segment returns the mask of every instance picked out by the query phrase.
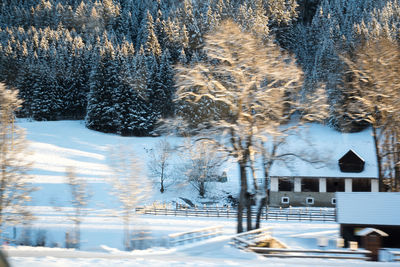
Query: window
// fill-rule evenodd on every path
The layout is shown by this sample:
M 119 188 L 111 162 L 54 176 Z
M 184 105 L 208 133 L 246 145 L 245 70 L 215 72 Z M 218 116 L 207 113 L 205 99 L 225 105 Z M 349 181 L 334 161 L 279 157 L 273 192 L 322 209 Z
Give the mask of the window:
M 302 186 L 301 191 L 304 192 L 319 192 L 319 179 L 302 179 Z
M 327 192 L 344 192 L 345 190 L 345 184 L 344 179 L 345 178 L 341 179 L 328 178 L 327 181 Z
M 280 192 L 285 191 L 292 192 L 294 187 L 293 179 L 287 178 L 279 178 L 278 183 L 278 189 Z
M 312 197 L 307 197 L 306 200 L 306 204 L 309 205 L 313 205 L 314 203 L 314 198 Z
M 336 205 L 336 198 L 332 198 L 331 200 L 331 204 L 334 205 Z
M 290 202 L 290 198 L 288 197 L 282 197 L 281 199 L 281 203 L 284 204 L 289 204 Z
M 353 179 L 352 182 L 352 191 L 355 192 L 371 192 L 371 180 L 369 179 L 364 178 L 360 178 L 358 179 Z

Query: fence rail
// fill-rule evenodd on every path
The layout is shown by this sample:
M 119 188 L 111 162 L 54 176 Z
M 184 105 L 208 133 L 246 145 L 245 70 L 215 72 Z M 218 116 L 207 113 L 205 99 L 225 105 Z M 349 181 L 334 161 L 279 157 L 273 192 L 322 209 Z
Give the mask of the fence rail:
M 229 207 L 197 207 L 191 208 L 184 206 L 171 207 L 165 206 L 146 206 L 144 207 L 137 207 L 136 212 L 140 214 L 162 215 L 173 216 L 200 217 L 216 217 L 235 218 L 237 214 L 237 210 Z M 306 209 L 308 208 L 300 209 L 292 209 L 288 208 L 284 209 L 274 208 L 268 208 L 267 210 L 263 210 L 261 219 L 266 220 L 295 221 L 320 221 L 327 222 L 336 220 L 335 209 Z M 256 217 L 256 210 L 254 209 L 251 216 Z M 246 218 L 246 212 L 242 215 Z
M 379 255 L 380 261 L 393 262 L 400 262 L 400 251 L 396 250 L 393 250 L 389 248 L 384 248 L 386 249 L 381 249 Z
M 214 237 L 219 235 L 222 234 L 222 226 L 213 226 L 215 227 L 211 227 L 203 228 L 191 231 L 185 232 L 176 233 L 168 235 L 169 239 L 169 246 L 172 246 L 181 245 L 188 242 L 193 242 L 202 240 Z
M 267 239 L 271 237 L 271 233 L 272 227 L 264 227 L 266 228 L 262 228 L 249 231 L 237 234 L 232 238 L 232 242 L 235 247 L 239 248 L 244 249 L 251 246 L 255 246 L 257 242 Z
M 336 249 L 327 250 L 317 249 L 292 249 L 287 247 L 287 246 L 271 236 L 272 227 L 268 227 L 266 228 L 258 229 L 238 234 L 232 238 L 232 243 L 235 247 L 260 254 L 266 257 L 293 258 L 308 258 L 331 259 L 347 259 L 370 260 L 371 251 L 365 250 Z M 257 246 L 258 242 L 265 240 L 265 239 L 274 240 L 275 244 L 275 247 L 263 247 Z
M 332 259 L 349 259 L 366 260 L 370 260 L 371 251 L 365 250 L 329 250 L 307 249 L 286 249 L 259 247 L 249 246 L 248 249 L 257 253 L 261 254 L 266 257 L 297 258 L 309 258 Z

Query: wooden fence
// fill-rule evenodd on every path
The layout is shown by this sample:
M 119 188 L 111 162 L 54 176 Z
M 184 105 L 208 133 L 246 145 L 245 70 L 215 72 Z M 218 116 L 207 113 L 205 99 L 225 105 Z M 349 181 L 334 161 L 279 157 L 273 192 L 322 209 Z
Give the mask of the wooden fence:
M 255 246 L 257 242 L 267 239 L 271 237 L 271 233 L 272 227 L 264 227 L 266 228 L 262 228 L 249 231 L 237 234 L 232 239 L 232 243 L 235 247 L 239 248 L 244 249 L 250 246 Z
M 257 253 L 261 254 L 266 257 L 294 258 L 308 258 L 331 259 L 350 259 L 365 260 L 369 260 L 371 252 L 367 250 L 359 250 L 337 249 L 326 250 L 316 249 L 290 249 L 284 248 L 282 249 L 278 248 L 274 248 L 258 247 L 250 246 L 246 248 Z
M 214 237 L 219 235 L 222 234 L 222 226 L 215 226 L 213 227 L 208 227 L 186 232 L 183 232 L 171 234 L 168 235 L 169 239 L 169 246 L 183 245 L 184 244 L 188 242 L 193 242 L 202 240 Z
M 379 252 L 379 259 L 380 261 L 391 262 L 400 262 L 400 251 L 389 249 L 391 248 L 387 248 L 385 249 L 381 249 Z
M 249 251 L 253 251 L 266 257 L 295 258 L 309 258 L 332 259 L 348 259 L 369 260 L 371 252 L 367 250 L 331 249 L 333 250 L 313 249 L 291 249 L 276 239 L 272 238 L 271 233 L 272 227 L 268 227 L 266 228 L 258 229 L 238 234 L 232 238 L 232 242 L 235 247 Z M 269 247 L 261 247 L 257 246 L 258 242 L 261 242 L 266 239 L 273 239 L 277 246 L 273 248 Z
M 207 206 L 199 207 L 190 207 L 179 205 L 175 207 L 164 205 L 153 205 L 151 206 L 137 207 L 136 212 L 140 214 L 162 215 L 194 217 L 215 217 L 236 218 L 237 210 L 230 207 Z M 277 208 L 269 208 L 263 210 L 261 219 L 266 220 L 295 221 L 318 221 L 327 222 L 336 220 L 335 209 L 297 208 L 287 208 L 283 209 Z M 254 209 L 251 215 L 255 218 L 256 214 L 256 210 Z M 246 212 L 242 215 L 246 218 Z

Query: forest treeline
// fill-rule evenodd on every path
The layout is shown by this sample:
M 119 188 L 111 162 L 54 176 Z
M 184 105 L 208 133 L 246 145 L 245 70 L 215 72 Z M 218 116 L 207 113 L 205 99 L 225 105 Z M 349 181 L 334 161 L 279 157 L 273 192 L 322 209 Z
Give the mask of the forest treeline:
M 38 120 L 85 119 L 88 128 L 100 131 L 142 136 L 150 133 L 159 119 L 171 117 L 176 114 L 191 117 L 193 123 L 204 121 L 209 116 L 219 116 L 213 113 L 214 104 L 204 100 L 192 105 L 173 101 L 175 92 L 174 66 L 180 64 L 189 66 L 203 60 L 206 56 L 203 50 L 204 36 L 211 31 L 224 20 L 231 19 L 238 23 L 243 31 L 250 32 L 263 41 L 275 40 L 286 52 L 294 55 L 304 74 L 304 83 L 300 97 L 312 94 L 321 84 L 325 86 L 330 109 L 327 124 L 341 130 L 354 131 L 366 124 L 352 121 L 347 105 L 356 92 L 349 90 L 346 77 L 346 64 L 341 56 L 351 57 L 364 42 L 382 37 L 398 44 L 400 39 L 400 6 L 397 0 L 207 0 L 90 0 L 86 1 L 66 0 L 0 0 L 0 80 L 10 87 L 17 88 L 24 103 L 17 116 Z

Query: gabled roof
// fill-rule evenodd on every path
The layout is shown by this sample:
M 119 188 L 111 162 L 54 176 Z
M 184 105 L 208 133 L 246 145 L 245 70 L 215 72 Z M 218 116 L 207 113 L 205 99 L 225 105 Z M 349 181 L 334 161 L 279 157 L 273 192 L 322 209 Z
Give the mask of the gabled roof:
M 341 224 L 353 224 L 376 225 L 393 225 L 400 226 L 400 214 L 399 210 L 400 204 L 400 192 L 351 192 L 353 193 L 338 192 L 336 194 L 337 222 Z
M 347 178 L 378 178 L 378 173 L 375 150 L 371 133 L 371 129 L 367 129 L 361 132 L 355 133 L 341 133 L 327 126 L 316 124 L 309 124 L 298 132 L 301 136 L 296 135 L 288 137 L 288 142 L 279 148 L 279 153 L 294 153 L 300 155 L 308 155 L 309 158 L 318 159 L 320 162 L 316 164 L 312 164 L 295 157 L 290 158 L 290 160 L 285 162 L 275 161 L 271 168 L 270 175 L 273 176 L 299 177 L 323 177 L 327 178 L 332 177 Z M 365 162 L 364 169 L 360 172 L 342 172 L 339 167 L 338 160 L 351 150 L 358 157 Z
M 355 232 L 357 233 L 354 233 L 358 236 L 366 236 L 372 234 L 370 233 L 375 233 L 379 234 L 379 235 L 384 237 L 388 236 L 388 234 L 378 229 L 367 227 L 369 228 L 365 228 L 361 230 Z
M 339 159 L 339 162 L 342 162 L 349 159 L 357 159 L 363 162 L 365 162 L 365 160 L 352 149 L 350 149 L 343 157 Z
M 339 162 L 339 167 L 342 172 L 350 172 L 355 173 L 362 172 L 364 169 L 365 161 L 355 152 L 351 149 L 345 154 L 345 155 L 338 160 Z

